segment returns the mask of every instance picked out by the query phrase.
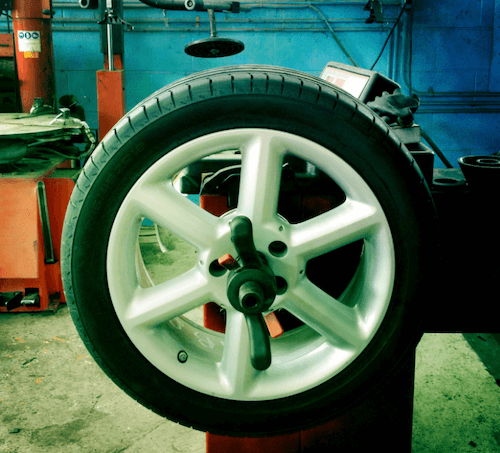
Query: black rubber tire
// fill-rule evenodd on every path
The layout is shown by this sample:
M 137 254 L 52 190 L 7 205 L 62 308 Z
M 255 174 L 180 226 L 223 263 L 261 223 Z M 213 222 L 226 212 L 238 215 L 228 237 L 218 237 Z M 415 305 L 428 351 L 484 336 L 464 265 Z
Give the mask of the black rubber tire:
M 425 310 L 426 291 L 434 260 L 435 212 L 430 193 L 423 176 L 410 154 L 384 122 L 371 110 L 343 91 L 313 76 L 282 68 L 252 65 L 220 68 L 192 75 L 163 88 L 132 109 L 104 139 L 87 163 L 78 180 L 67 212 L 63 234 L 62 261 L 64 288 L 73 320 L 89 351 L 108 376 L 131 397 L 157 413 L 181 424 L 213 433 L 237 436 L 258 436 L 295 432 L 327 421 L 361 399 L 397 367 L 399 361 L 420 339 L 420 323 Z M 396 281 L 390 306 L 379 330 L 367 348 L 347 369 L 325 383 L 303 393 L 273 401 L 243 402 L 216 398 L 185 387 L 159 371 L 138 351 L 124 331 L 115 313 L 108 291 L 105 261 L 108 239 L 113 221 L 123 199 L 136 180 L 161 156 L 185 142 L 212 132 L 239 127 L 261 127 L 288 132 L 308 138 L 335 152 L 352 166 L 368 183 L 378 198 L 389 221 L 396 251 Z

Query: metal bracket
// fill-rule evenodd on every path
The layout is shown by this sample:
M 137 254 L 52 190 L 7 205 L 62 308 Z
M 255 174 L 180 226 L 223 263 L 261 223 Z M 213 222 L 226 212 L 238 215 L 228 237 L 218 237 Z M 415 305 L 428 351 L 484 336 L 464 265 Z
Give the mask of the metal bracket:
M 0 306 L 5 306 L 7 309 L 7 311 L 10 311 L 21 306 L 22 297 L 22 292 L 18 291 L 12 292 L 4 292 L 0 293 Z
M 369 24 L 374 22 L 378 23 L 382 23 L 383 21 L 383 17 L 382 6 L 379 0 L 370 0 L 364 8 L 365 11 L 370 11 L 370 14 L 369 18 L 364 22 Z
M 0 0 L 0 11 L 7 11 L 12 10 L 13 6 L 13 0 Z
M 24 305 L 35 306 L 39 306 L 40 304 L 40 297 L 38 289 L 35 289 L 30 291 L 29 292 L 27 288 L 25 296 L 23 298 L 21 303 Z
M 42 227 L 42 231 L 44 243 L 45 255 L 45 264 L 55 264 L 57 261 L 54 254 L 53 244 L 52 242 L 50 224 L 47 199 L 45 185 L 42 180 L 37 183 L 37 192 L 39 205 L 39 209 Z
M 101 20 L 97 22 L 104 27 L 101 31 L 101 51 L 108 56 L 109 71 L 114 71 L 114 60 L 113 55 L 118 54 L 123 54 L 124 50 L 123 25 L 129 30 L 133 30 L 134 26 L 126 21 L 122 18 L 123 10 L 122 0 L 106 0 L 104 4 L 102 1 L 100 8 L 102 16 Z

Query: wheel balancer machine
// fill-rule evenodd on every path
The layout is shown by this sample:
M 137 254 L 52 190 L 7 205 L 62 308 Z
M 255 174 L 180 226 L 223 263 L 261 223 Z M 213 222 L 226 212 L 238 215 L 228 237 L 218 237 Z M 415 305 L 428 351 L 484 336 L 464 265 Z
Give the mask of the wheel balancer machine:
M 471 238 L 484 235 L 494 237 L 492 204 L 498 188 L 499 157 L 485 156 L 460 163 L 463 170 L 454 168 L 446 161 L 446 170 L 434 169 L 434 154 L 444 157 L 434 144 L 431 148 L 424 144 L 422 130 L 412 120 L 419 103 L 416 98 L 404 96 L 398 84 L 376 72 L 331 62 L 323 69 L 322 79 L 343 90 L 376 112 L 402 144 L 402 151 L 411 154 L 410 163 L 422 174 L 421 184 L 429 187 L 441 231 L 434 231 L 440 240 L 434 254 L 439 261 L 436 272 L 439 288 L 430 290 L 420 328 L 421 332 L 457 332 L 498 331 L 498 322 L 484 316 L 498 299 L 496 291 L 500 276 L 499 265 L 495 260 L 500 246 L 494 242 L 488 250 L 476 247 L 475 242 L 462 240 L 464 231 Z M 263 437 L 231 437 L 223 435 L 224 425 L 217 427 L 218 434 L 207 433 L 207 452 L 212 453 L 227 451 L 278 452 L 365 451 L 376 442 L 384 444 L 388 424 L 399 434 L 390 447 L 398 451 L 410 451 L 411 437 L 414 362 L 414 348 L 410 347 L 386 380 L 360 402 L 353 396 L 353 404 L 341 414 L 332 407 L 332 421 L 318 427 L 305 426 L 302 430 L 281 436 Z M 269 267 L 255 246 L 251 223 L 244 217 L 236 217 L 231 224 L 232 240 L 237 256 L 220 256 L 220 275 L 228 271 L 228 297 L 233 309 L 244 314 L 249 334 L 251 363 L 255 370 L 265 372 L 272 360 L 268 331 L 277 338 L 285 332 L 297 328 L 297 320 L 288 318 L 278 311 L 272 316 L 262 316 L 271 299 L 286 290 L 286 285 L 277 278 L 274 285 Z M 216 216 L 223 216 L 238 206 L 238 187 L 241 175 L 241 158 L 237 152 L 231 155 L 221 154 L 221 158 L 203 159 L 186 167 L 175 179 L 179 192 L 186 194 L 200 194 L 200 207 Z M 342 196 L 313 168 L 304 163 L 290 161 L 283 167 L 279 211 L 292 223 L 316 216 L 342 202 Z M 146 4 L 165 9 L 208 10 L 212 37 L 186 45 L 187 54 L 211 58 L 233 54 L 244 49 L 241 43 L 217 38 L 214 11 L 240 11 L 237 3 L 219 4 L 190 0 L 185 3 L 167 0 L 143 0 Z M 214 331 L 224 332 L 226 328 L 225 313 L 218 304 L 210 303 L 204 306 L 204 326 Z M 328 256 L 315 261 L 308 277 L 325 276 L 331 264 Z M 482 263 L 469 266 L 467 280 L 457 283 L 456 276 L 463 263 Z M 287 252 L 278 245 L 270 254 L 279 257 Z M 180 363 L 189 363 L 188 353 L 177 356 Z M 211 273 L 219 275 L 214 262 Z M 472 300 L 476 301 L 473 311 L 469 308 Z M 239 71 L 229 68 L 228 74 Z

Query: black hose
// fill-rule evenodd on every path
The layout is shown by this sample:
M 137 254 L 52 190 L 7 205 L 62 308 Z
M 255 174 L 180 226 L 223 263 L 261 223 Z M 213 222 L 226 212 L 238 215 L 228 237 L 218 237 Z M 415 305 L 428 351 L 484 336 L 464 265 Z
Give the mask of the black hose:
M 168 0 L 139 0 L 143 3 L 149 6 L 150 6 L 162 9 L 177 10 L 186 10 L 185 6 L 184 1 Z
M 431 147 L 436 153 L 448 169 L 449 168 L 453 168 L 453 166 L 447 159 L 444 155 L 443 153 L 434 142 L 422 128 L 421 129 L 421 133 L 422 137 L 426 140 Z
M 409 1 L 405 0 L 405 2 L 396 21 L 393 26 L 388 35 L 384 43 L 380 52 L 375 61 L 369 70 L 373 70 L 376 65 L 381 57 L 388 43 L 391 36 L 399 22 L 405 10 L 406 6 L 408 2 Z
M 87 9 L 92 10 L 99 9 L 99 1 L 97 0 L 79 0 L 79 4 L 82 9 Z
M 252 8 L 240 5 L 238 2 L 226 1 L 228 2 L 220 1 L 215 1 L 193 0 L 190 2 L 186 2 L 183 0 L 139 0 L 143 3 L 150 6 L 166 10 L 188 10 L 205 11 L 209 9 L 216 11 L 229 11 L 231 12 L 248 11 Z M 190 7 L 185 6 L 188 3 Z
M 312 4 L 308 6 L 315 11 L 322 19 L 326 25 L 337 44 L 342 51 L 354 67 L 359 67 L 359 66 L 352 57 L 343 45 L 328 21 L 328 20 L 321 12 L 317 7 Z

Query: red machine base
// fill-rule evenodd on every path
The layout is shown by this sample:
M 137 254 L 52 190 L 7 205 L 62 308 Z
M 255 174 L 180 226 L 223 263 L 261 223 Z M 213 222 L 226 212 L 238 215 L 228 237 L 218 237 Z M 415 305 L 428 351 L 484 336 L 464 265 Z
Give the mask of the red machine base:
M 56 308 L 59 302 L 65 302 L 61 278 L 60 257 L 61 236 L 66 209 L 75 184 L 73 179 L 79 169 L 56 169 L 53 165 L 38 173 L 18 175 L 5 175 L 0 180 L 0 312 L 25 312 L 42 311 Z M 46 207 L 48 215 L 49 229 L 42 225 L 40 205 L 39 189 L 40 183 L 44 186 L 46 197 Z M 47 261 L 46 247 L 47 237 L 44 238 L 44 227 L 51 240 L 53 259 Z

